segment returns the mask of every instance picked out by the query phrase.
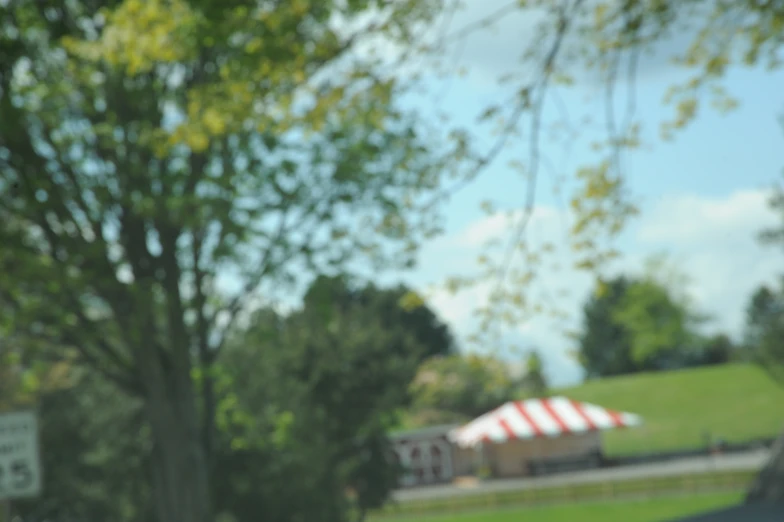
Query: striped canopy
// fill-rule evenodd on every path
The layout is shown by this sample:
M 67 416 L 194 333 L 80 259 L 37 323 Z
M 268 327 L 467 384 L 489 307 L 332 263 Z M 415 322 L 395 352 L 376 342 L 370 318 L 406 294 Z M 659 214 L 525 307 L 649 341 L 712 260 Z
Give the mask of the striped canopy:
M 550 397 L 552 398 L 534 399 L 507 403 L 461 427 L 450 432 L 450 439 L 461 447 L 471 447 L 483 442 L 501 443 L 518 439 L 529 439 L 537 437 L 556 437 L 566 434 L 626 427 L 640 425 L 643 421 L 638 415 L 610 410 L 592 404 L 579 402 L 564 397 Z

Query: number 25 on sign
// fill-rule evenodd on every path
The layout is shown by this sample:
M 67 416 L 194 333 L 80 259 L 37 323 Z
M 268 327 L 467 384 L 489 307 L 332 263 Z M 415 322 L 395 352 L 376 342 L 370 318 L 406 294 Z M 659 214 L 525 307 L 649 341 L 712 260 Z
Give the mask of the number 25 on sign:
M 0 500 L 38 496 L 41 491 L 41 470 L 38 440 L 38 425 L 36 415 L 32 412 L 13 412 L 9 413 L 0 413 Z

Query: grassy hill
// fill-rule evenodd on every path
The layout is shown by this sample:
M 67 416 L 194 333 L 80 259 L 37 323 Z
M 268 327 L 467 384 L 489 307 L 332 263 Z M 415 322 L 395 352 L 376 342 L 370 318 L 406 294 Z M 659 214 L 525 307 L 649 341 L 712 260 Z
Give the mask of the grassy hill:
M 608 378 L 554 391 L 574 399 L 641 415 L 646 423 L 643 427 L 604 434 L 606 453 L 617 455 L 704 445 L 704 435 L 706 431 L 729 442 L 774 436 L 784 427 L 784 389 L 772 380 L 758 367 L 739 364 L 731 364 L 722 366 Z
M 639 414 L 645 419 L 643 427 L 604 433 L 606 453 L 616 455 L 705 446 L 704 432 L 710 432 L 714 438 L 722 438 L 729 442 L 740 442 L 757 438 L 776 436 L 784 427 L 784 388 L 773 381 L 759 367 L 743 364 L 730 364 L 720 366 L 607 378 L 572 387 L 553 390 L 552 393 L 618 410 Z M 401 424 L 397 429 L 415 429 L 425 424 L 437 424 L 441 422 L 423 422 L 415 416 L 401 412 Z

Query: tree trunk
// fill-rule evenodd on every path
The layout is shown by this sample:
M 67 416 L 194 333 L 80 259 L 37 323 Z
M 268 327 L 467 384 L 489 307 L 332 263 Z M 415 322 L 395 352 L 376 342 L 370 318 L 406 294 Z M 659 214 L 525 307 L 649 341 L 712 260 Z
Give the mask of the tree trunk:
M 165 371 L 160 359 L 146 360 L 144 382 L 146 392 L 145 405 L 153 442 L 152 474 L 153 498 L 158 522 L 212 522 L 208 466 L 193 388 L 188 369 L 176 366 Z
M 784 430 L 773 446 L 770 459 L 757 476 L 747 494 L 746 499 L 746 503 L 762 502 L 784 502 Z

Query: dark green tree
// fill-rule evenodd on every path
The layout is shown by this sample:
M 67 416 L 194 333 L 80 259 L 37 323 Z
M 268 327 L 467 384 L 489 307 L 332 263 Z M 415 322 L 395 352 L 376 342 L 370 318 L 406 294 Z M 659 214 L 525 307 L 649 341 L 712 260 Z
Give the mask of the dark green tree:
M 547 393 L 548 389 L 547 380 L 544 371 L 544 367 L 542 359 L 538 351 L 534 350 L 527 355 L 525 362 L 525 373 L 522 378 L 522 386 L 525 394 L 531 397 L 544 397 Z
M 115 386 L 94 373 L 72 366 L 62 377 L 63 385 L 41 391 L 37 400 L 40 428 L 40 443 L 44 483 L 41 497 L 30 500 L 17 500 L 13 502 L 13 513 L 27 522 L 78 520 L 84 522 L 102 522 L 108 520 L 120 522 L 147 522 L 153 515 L 148 478 L 149 470 L 149 430 L 144 427 L 140 401 L 132 399 L 117 390 Z
M 746 323 L 744 341 L 744 358 L 759 364 L 778 382 L 784 384 L 784 338 L 784 296 L 781 289 L 763 285 L 756 289 L 750 298 L 746 308 Z
M 404 285 L 390 288 L 381 288 L 372 284 L 360 285 L 351 281 L 347 276 L 335 276 L 331 277 L 322 275 L 315 279 L 308 289 L 304 298 L 306 307 L 317 313 L 329 314 L 333 308 L 344 310 L 359 306 L 372 311 L 386 329 L 403 328 L 407 330 L 418 346 L 422 360 L 436 355 L 448 355 L 455 352 L 455 341 L 449 328 L 426 303 L 420 300 L 411 303 L 412 290 Z
M 784 383 L 784 345 L 781 341 L 784 330 L 784 278 L 775 285 L 761 285 L 751 297 L 746 309 L 746 321 L 745 344 L 751 352 L 751 357 L 762 364 L 778 382 Z M 778 216 L 778 224 L 761 231 L 758 239 L 764 245 L 776 248 L 784 248 L 784 183 L 780 182 L 774 186 L 768 202 L 770 209 Z
M 705 340 L 696 332 L 696 325 L 701 318 L 692 312 L 687 302 L 679 302 L 665 286 L 650 277 L 633 280 L 623 277 L 618 277 L 600 285 L 584 306 L 582 329 L 578 337 L 579 357 L 589 379 L 648 371 L 660 371 L 710 363 L 711 358 L 724 357 L 716 351 L 721 349 L 721 339 Z M 709 341 L 720 343 L 709 346 L 705 344 Z
M 631 373 L 639 370 L 632 356 L 631 335 L 625 326 L 616 320 L 615 313 L 625 297 L 630 281 L 624 277 L 619 277 L 606 282 L 590 296 L 583 308 L 582 326 L 578 338 L 578 357 L 588 379 Z
M 408 402 L 408 388 L 424 350 L 404 323 L 389 327 L 372 306 L 368 307 L 361 300 L 342 302 L 342 306 L 319 307 L 311 291 L 304 308 L 284 318 L 269 310 L 258 311 L 247 329 L 236 334 L 224 355 L 222 369 L 230 374 L 236 389 L 220 399 L 219 416 L 227 447 L 236 448 L 219 461 L 223 481 L 215 495 L 220 498 L 219 511 L 233 514 L 240 522 L 256 520 L 260 512 L 274 520 L 320 520 L 332 522 L 364 518 L 368 511 L 381 506 L 397 483 L 399 469 L 391 457 L 391 447 L 385 433 L 396 423 L 396 411 Z M 353 500 L 346 495 L 347 489 L 355 493 Z
M 751 297 L 746 310 L 746 326 L 745 345 L 750 358 L 760 363 L 776 382 L 784 386 L 784 313 L 784 283 L 780 282 L 777 286 L 772 288 L 764 285 L 757 289 Z M 755 479 L 747 495 L 746 502 L 769 501 L 784 502 L 784 431 L 775 445 L 771 459 Z M 779 248 L 784 247 L 784 187 L 780 182 L 774 189 L 769 200 L 769 206 L 779 218 L 777 225 L 762 231 L 759 238 L 763 244 Z
M 696 360 L 693 365 L 698 366 L 716 365 L 723 364 L 736 360 L 740 357 L 740 350 L 729 336 L 725 334 L 716 334 L 701 340 L 696 355 Z

